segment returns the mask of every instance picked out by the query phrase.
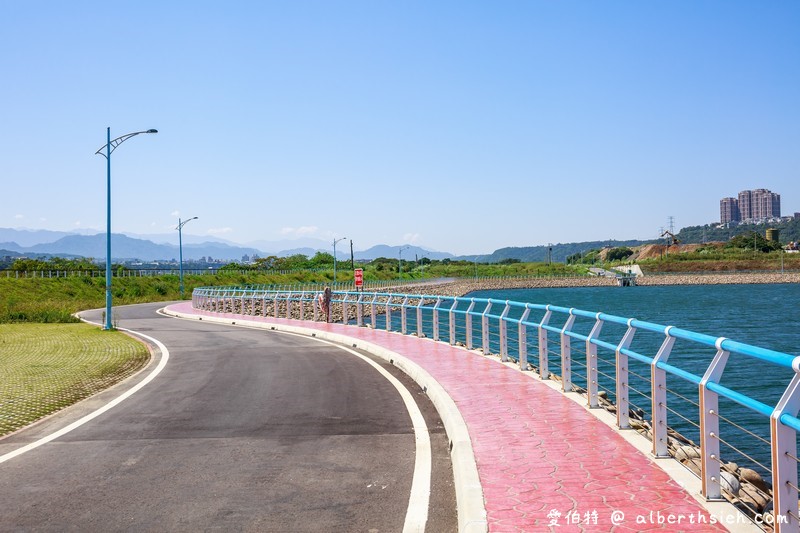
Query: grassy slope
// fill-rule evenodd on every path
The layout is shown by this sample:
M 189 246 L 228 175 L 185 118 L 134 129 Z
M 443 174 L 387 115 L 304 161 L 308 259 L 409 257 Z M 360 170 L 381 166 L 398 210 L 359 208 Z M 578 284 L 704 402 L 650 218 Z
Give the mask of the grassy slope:
M 2 379 L 0 390 L 0 436 L 9 433 L 115 384 L 143 367 L 149 359 L 149 353 L 145 346 L 122 333 L 105 331 L 87 324 L 2 324 L 0 328 L 0 375 Z

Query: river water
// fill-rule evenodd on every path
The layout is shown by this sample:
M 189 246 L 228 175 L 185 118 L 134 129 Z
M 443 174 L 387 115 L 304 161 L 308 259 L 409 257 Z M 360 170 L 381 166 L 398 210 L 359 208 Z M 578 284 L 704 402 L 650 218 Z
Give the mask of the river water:
M 741 285 L 602 287 L 498 290 L 473 292 L 468 296 L 554 305 L 632 318 L 663 325 L 669 325 L 717 337 L 723 337 L 796 356 L 800 355 L 800 284 L 763 284 L 759 285 Z M 764 471 L 769 467 L 769 427 L 767 418 L 738 404 L 721 399 L 719 414 L 742 428 L 723 422 L 720 433 L 723 439 L 723 458 Z M 793 375 L 792 371 L 742 356 L 732 354 L 720 384 L 772 406 L 777 402 Z M 668 375 L 669 405 L 676 413 L 669 415 L 669 424 L 698 443 L 698 430 L 692 423 L 697 421 L 697 386 Z M 716 352 L 678 341 L 669 363 L 701 376 Z M 601 389 L 608 390 L 613 400 L 613 353 L 600 354 Z M 631 378 L 631 386 L 637 390 L 648 391 L 650 374 L 646 364 L 631 362 L 631 371 L 639 375 Z M 635 339 L 632 350 L 650 357 L 654 356 L 663 338 Z M 604 327 L 600 338 L 614 344 L 620 340 L 625 327 Z M 631 402 L 649 418 L 649 399 L 642 395 L 631 394 Z M 557 355 L 550 359 L 551 371 L 559 372 Z M 575 330 L 587 335 L 592 322 L 584 320 L 583 331 Z M 580 383 L 580 367 L 572 369 L 579 375 L 575 382 Z M 528 360 L 536 365 L 536 354 Z M 509 339 L 515 338 L 509 331 Z M 573 348 L 579 343 L 573 340 Z

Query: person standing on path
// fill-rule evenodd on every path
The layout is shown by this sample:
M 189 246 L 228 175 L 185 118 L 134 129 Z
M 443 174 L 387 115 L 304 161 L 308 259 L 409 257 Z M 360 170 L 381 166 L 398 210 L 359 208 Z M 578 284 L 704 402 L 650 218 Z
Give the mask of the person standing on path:
M 323 312 L 326 318 L 326 322 L 330 322 L 331 316 L 331 312 L 330 305 L 332 297 L 332 292 L 330 287 L 326 285 L 323 294 L 323 300 L 322 304 Z

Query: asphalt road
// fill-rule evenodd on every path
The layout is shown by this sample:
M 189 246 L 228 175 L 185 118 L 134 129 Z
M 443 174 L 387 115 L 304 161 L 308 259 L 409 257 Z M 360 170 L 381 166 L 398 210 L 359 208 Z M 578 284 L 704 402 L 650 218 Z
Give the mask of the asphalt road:
M 162 341 L 170 353 L 163 370 L 140 390 L 111 409 L 57 439 L 0 463 L 0 531 L 357 531 L 374 532 L 403 531 L 415 463 L 415 437 L 409 413 L 397 389 L 371 365 L 351 353 L 308 337 L 162 317 L 154 312 L 164 304 L 118 307 L 119 327 L 138 331 Z M 394 367 L 381 363 L 409 389 L 428 426 L 433 454 L 427 531 L 456 531 L 457 525 L 448 443 L 439 419 L 422 390 Z M 0 457 L 49 434 L 101 406 L 148 376 L 159 363 L 158 354 L 148 368 L 129 381 L 0 441 Z M 84 315 L 99 322 L 99 311 Z

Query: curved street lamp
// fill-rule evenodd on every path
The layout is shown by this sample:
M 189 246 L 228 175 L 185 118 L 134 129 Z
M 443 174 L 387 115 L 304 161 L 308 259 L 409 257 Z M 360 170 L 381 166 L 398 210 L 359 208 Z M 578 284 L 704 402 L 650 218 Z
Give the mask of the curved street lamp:
M 112 330 L 112 322 L 111 315 L 112 305 L 111 282 L 112 277 L 111 268 L 111 153 L 122 143 L 130 138 L 143 133 L 157 133 L 156 129 L 145 130 L 126 134 L 112 140 L 110 132 L 110 126 L 107 129 L 107 143 L 96 151 L 94 155 L 103 155 L 107 160 L 107 222 L 106 227 L 107 231 L 106 248 L 106 313 L 104 330 Z
M 182 249 L 182 227 L 192 220 L 199 219 L 196 216 L 189 219 L 182 221 L 179 217 L 179 223 L 176 228 L 179 233 L 179 268 L 180 290 L 180 296 L 182 300 L 184 296 L 183 268 Z
M 337 262 L 336 257 L 336 244 L 341 241 L 347 239 L 347 237 L 343 237 L 343 238 L 333 240 L 333 255 L 334 263 L 333 278 L 333 282 L 336 283 L 336 271 L 337 273 L 336 266 Z

